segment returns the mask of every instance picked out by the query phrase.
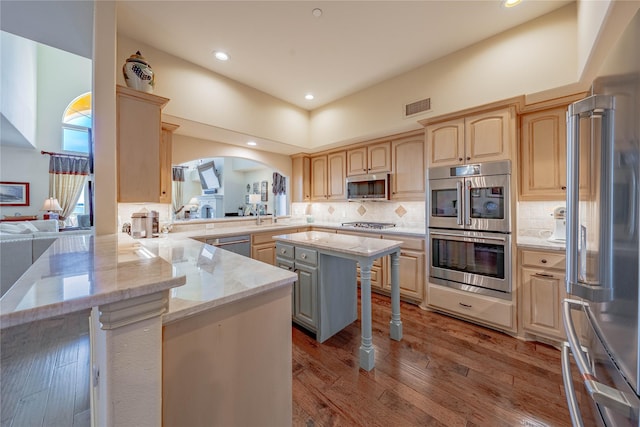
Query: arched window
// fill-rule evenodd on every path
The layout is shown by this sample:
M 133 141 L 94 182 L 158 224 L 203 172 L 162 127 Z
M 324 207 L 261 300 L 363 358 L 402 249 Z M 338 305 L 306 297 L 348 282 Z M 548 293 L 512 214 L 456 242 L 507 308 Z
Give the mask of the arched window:
M 91 91 L 77 97 L 69 104 L 65 110 L 62 121 L 62 151 L 84 154 L 92 158 L 91 139 L 92 113 L 91 106 L 92 102 Z M 92 213 L 92 176 L 90 176 L 81 193 L 74 209 L 67 219 L 68 225 L 85 227 L 92 224 L 91 211 Z M 79 221 L 79 217 L 89 217 L 84 221 Z
M 67 107 L 64 113 L 62 124 L 63 133 L 62 144 L 62 150 L 89 154 L 90 132 L 92 122 L 91 117 L 91 92 L 87 92 L 73 100 Z

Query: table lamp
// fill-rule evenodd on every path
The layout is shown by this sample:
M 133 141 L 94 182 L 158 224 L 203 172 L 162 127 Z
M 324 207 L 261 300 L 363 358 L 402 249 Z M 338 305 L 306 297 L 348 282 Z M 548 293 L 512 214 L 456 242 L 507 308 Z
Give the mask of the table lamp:
M 44 203 L 40 211 L 45 211 L 47 212 L 43 215 L 43 219 L 59 219 L 59 214 L 56 212 L 60 212 L 63 210 L 60 205 L 57 199 L 52 197 L 45 199 Z

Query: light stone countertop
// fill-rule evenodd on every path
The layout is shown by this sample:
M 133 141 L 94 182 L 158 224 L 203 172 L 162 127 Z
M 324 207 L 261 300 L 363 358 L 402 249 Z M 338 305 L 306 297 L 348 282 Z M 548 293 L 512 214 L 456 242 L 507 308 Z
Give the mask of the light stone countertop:
M 372 238 L 314 231 L 290 234 L 278 235 L 273 238 L 277 241 L 297 245 L 308 246 L 333 253 L 341 254 L 358 257 L 375 258 L 387 254 L 391 251 L 400 247 L 403 242 L 393 240 Z
M 201 231 L 165 235 L 152 239 L 134 239 L 125 234 L 102 236 L 62 236 L 40 257 L 0 300 L 0 328 L 7 327 L 69 313 L 100 305 L 170 289 L 169 311 L 162 317 L 165 323 L 256 294 L 292 284 L 296 278 L 296 274 L 230 252 L 215 248 L 192 239 L 190 235 L 202 235 Z

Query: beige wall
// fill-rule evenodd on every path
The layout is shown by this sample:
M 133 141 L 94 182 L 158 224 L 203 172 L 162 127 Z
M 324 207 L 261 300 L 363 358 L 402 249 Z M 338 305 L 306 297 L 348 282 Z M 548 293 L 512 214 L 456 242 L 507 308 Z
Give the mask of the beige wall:
M 125 85 L 120 68 L 129 56 L 139 50 L 150 64 L 155 74 L 155 85 L 154 94 L 169 98 L 171 100 L 163 110 L 164 114 L 180 117 L 211 126 L 294 145 L 304 146 L 308 145 L 308 112 L 300 108 L 242 84 L 139 42 L 122 36 L 118 36 L 116 65 L 118 69 L 117 84 Z
M 574 3 L 555 12 L 420 67 L 412 71 L 315 110 L 311 113 L 311 140 L 314 147 L 342 140 L 356 140 L 364 135 L 376 136 L 418 128 L 417 120 L 440 115 L 512 97 L 566 85 L 576 81 L 576 8 Z M 405 119 L 402 115 L 404 104 L 430 96 L 432 108 L 430 112 Z

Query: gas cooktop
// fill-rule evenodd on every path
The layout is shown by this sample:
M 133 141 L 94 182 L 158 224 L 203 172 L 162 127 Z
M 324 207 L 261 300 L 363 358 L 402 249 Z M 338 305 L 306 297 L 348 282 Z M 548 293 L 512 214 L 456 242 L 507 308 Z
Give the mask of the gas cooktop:
M 354 222 L 348 222 L 340 224 L 344 227 L 366 228 L 369 229 L 383 229 L 395 227 L 394 223 L 371 222 L 361 222 L 358 221 Z

